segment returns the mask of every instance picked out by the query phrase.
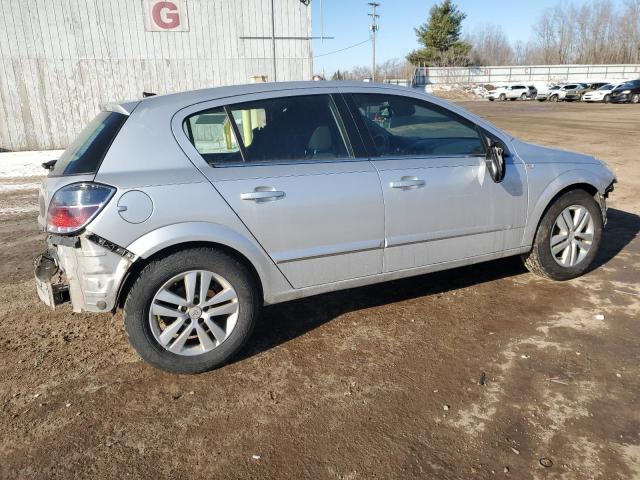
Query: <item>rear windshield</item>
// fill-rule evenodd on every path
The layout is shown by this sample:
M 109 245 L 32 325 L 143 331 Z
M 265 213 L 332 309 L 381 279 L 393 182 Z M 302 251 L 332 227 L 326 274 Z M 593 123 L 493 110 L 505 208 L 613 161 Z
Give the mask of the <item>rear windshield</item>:
M 51 172 L 51 176 L 58 176 L 96 173 L 111 144 L 126 120 L 127 116 L 119 113 L 103 111 L 92 120 L 59 158 Z

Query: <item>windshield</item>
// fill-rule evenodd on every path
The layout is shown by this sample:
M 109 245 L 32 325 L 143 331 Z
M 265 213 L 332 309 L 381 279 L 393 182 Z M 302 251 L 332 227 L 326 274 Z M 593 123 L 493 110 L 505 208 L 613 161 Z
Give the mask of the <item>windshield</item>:
M 620 88 L 633 88 L 639 86 L 640 86 L 640 80 L 632 80 L 634 81 L 629 81 L 622 84 Z
M 603 86 L 598 89 L 599 90 L 609 90 L 613 88 L 613 85 L 609 84 L 607 84 Z
M 96 173 L 99 166 L 120 129 L 128 117 L 119 113 L 103 111 L 94 118 L 68 147 L 54 165 L 50 175 L 55 176 Z

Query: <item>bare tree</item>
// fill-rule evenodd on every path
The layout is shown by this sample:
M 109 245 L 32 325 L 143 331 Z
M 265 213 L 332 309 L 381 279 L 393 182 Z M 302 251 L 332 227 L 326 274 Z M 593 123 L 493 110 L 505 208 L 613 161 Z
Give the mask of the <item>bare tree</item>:
M 640 0 L 626 0 L 619 19 L 617 23 L 617 28 L 619 39 L 619 46 L 618 53 L 620 63 L 640 63 Z
M 401 79 L 408 80 L 410 79 L 415 67 L 404 59 L 397 58 L 393 58 L 377 65 L 376 72 L 376 79 L 383 81 L 389 79 Z M 371 66 L 357 66 L 349 70 L 340 70 L 334 73 L 332 79 L 358 80 L 362 80 L 367 78 L 371 78 Z
M 477 30 L 471 34 L 466 36 L 465 41 L 472 45 L 472 49 L 470 53 L 471 62 L 476 65 L 508 65 L 513 63 L 514 59 L 514 51 L 502 29 L 496 25 L 489 24 L 482 28 Z
M 626 0 L 622 6 L 609 0 L 593 0 L 589 3 L 580 5 L 571 4 L 561 4 L 545 10 L 537 20 L 534 26 L 534 35 L 529 45 L 527 56 L 518 60 L 530 63 L 558 64 L 575 63 L 581 64 L 594 63 L 634 63 L 640 61 L 640 0 Z

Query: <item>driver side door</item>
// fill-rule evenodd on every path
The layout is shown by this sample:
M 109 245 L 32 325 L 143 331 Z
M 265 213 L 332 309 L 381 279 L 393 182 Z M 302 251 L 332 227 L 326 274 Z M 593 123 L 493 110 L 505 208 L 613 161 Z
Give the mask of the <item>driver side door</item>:
M 525 221 L 526 202 L 525 171 L 508 153 L 505 158 L 506 174 L 502 183 L 494 183 L 485 163 L 486 148 L 483 134 L 472 122 L 445 108 L 414 97 L 385 94 L 352 93 L 350 103 L 361 129 L 368 135 L 373 149 L 372 162 L 378 171 L 383 193 L 385 213 L 385 233 L 384 272 L 390 272 L 424 266 L 478 258 L 519 246 Z

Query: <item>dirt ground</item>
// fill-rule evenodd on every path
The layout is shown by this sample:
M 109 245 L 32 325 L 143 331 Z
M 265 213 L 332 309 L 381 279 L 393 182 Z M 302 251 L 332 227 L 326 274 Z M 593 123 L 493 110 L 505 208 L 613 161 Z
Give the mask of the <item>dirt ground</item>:
M 35 193 L 10 191 L 0 197 L 4 212 L 0 221 L 0 478 L 294 478 L 335 479 L 404 478 L 640 479 L 640 240 L 640 106 L 477 101 L 462 104 L 528 141 L 594 154 L 610 163 L 620 181 L 610 201 L 609 223 L 594 270 L 580 279 L 556 284 L 526 272 L 517 258 L 306 299 L 267 308 L 249 346 L 233 364 L 199 376 L 177 376 L 161 372 L 142 363 L 126 342 L 121 315 L 73 314 L 68 305 L 52 313 L 36 299 L 30 259 L 44 247 L 35 225 Z

